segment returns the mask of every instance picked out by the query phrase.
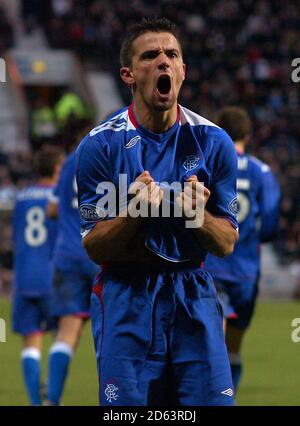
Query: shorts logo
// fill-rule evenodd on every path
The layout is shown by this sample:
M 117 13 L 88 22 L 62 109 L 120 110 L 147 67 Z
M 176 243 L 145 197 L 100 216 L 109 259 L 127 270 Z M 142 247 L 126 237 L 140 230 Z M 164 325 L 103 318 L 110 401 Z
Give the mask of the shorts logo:
M 106 388 L 104 392 L 108 402 L 112 403 L 113 399 L 114 401 L 118 399 L 118 394 L 116 392 L 118 391 L 118 387 L 117 387 L 113 384 L 107 384 Z
M 234 394 L 232 389 L 230 388 L 229 388 L 225 390 L 220 393 L 223 394 L 227 396 L 232 397 L 233 395 Z
M 185 162 L 183 164 L 183 168 L 184 166 L 185 170 L 189 172 L 190 171 L 196 168 L 200 159 L 200 158 L 194 155 L 189 155 L 191 156 L 187 156 Z
M 79 212 L 81 219 L 85 220 L 86 221 L 98 221 L 100 217 L 98 213 L 97 212 L 97 208 L 91 204 L 84 204 L 80 206 Z
M 238 204 L 237 197 L 235 197 L 229 204 L 228 209 L 229 207 L 229 211 L 235 215 L 238 213 Z
M 141 139 L 141 137 L 140 136 L 136 136 L 132 138 L 125 146 L 126 149 L 129 149 L 135 146 Z

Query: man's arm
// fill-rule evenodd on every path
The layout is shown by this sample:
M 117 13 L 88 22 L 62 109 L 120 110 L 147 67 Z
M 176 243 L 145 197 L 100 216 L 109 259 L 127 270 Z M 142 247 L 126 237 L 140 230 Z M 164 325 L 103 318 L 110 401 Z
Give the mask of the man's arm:
M 57 203 L 50 201 L 47 206 L 47 215 L 50 219 L 54 219 L 58 217 L 58 203 Z
M 178 198 L 177 201 L 182 208 L 186 217 L 191 218 L 191 212 L 195 214 L 193 220 L 203 218 L 199 226 L 193 228 L 195 233 L 201 244 L 205 249 L 214 255 L 220 257 L 224 257 L 232 253 L 235 244 L 238 239 L 238 233 L 227 219 L 215 216 L 206 210 L 205 207 L 210 196 L 210 191 L 199 182 L 198 181 L 197 176 L 193 175 L 188 179 L 183 192 Z M 202 208 L 202 213 L 196 210 Z
M 138 219 L 127 217 L 116 217 L 116 218 L 109 220 L 98 222 L 95 227 L 91 230 L 83 240 L 83 244 L 89 256 L 95 263 L 100 264 L 112 261 L 126 261 L 131 259 L 133 254 L 134 253 L 127 251 L 129 243 L 137 233 L 140 223 Z
M 204 213 L 204 220 L 203 225 L 199 228 L 195 230 L 196 235 L 203 246 L 211 253 L 216 256 L 220 257 L 224 257 L 229 255 L 234 251 L 234 246 L 238 239 L 238 233 L 227 219 L 217 217 L 205 210 Z
M 90 258 L 95 262 L 99 264 L 110 262 L 134 261 L 139 262 L 155 260 L 155 257 L 145 248 L 143 235 L 138 231 L 143 219 L 140 217 L 135 218 L 130 216 L 130 211 L 127 211 L 127 217 L 119 216 L 113 219 L 98 222 L 95 226 L 86 236 L 83 240 L 84 246 Z M 149 205 L 154 204 L 158 207 L 162 198 L 162 192 L 154 182 L 148 171 L 144 171 L 136 180 L 137 188 L 139 183 L 145 184 L 143 188 L 136 195 L 137 201 Z
M 49 198 L 48 204 L 46 210 L 47 216 L 51 219 L 57 219 L 59 215 L 59 205 L 62 182 L 63 177 L 65 174 L 65 162 L 62 166 L 61 162 L 56 168 L 56 184 L 54 189 Z
M 278 232 L 280 211 L 280 189 L 276 179 L 271 170 L 268 166 L 264 165 L 262 172 L 262 180 L 259 197 L 260 213 L 260 218 L 261 222 L 260 227 L 260 242 L 269 242 L 273 240 Z

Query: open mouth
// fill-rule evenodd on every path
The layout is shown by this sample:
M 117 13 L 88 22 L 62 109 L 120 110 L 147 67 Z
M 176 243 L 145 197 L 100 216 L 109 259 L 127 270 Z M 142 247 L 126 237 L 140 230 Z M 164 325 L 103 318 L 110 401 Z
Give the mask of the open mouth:
M 170 76 L 166 75 L 162 75 L 164 76 L 160 76 L 157 83 L 157 88 L 159 93 L 163 95 L 165 95 L 169 93 L 171 89 L 171 81 Z

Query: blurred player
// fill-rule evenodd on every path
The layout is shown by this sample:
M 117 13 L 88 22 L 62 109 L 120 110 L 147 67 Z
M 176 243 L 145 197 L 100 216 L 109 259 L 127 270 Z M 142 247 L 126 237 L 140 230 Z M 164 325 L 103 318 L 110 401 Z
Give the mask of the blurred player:
M 57 185 L 48 208 L 49 217 L 58 217 L 58 236 L 54 252 L 54 272 L 52 306 L 52 312 L 55 317 L 59 318 L 58 333 L 49 353 L 48 390 L 46 405 L 59 405 L 68 371 L 69 364 L 79 341 L 84 321 L 90 314 L 90 297 L 93 280 L 99 269 L 88 257 L 82 245 L 80 233 L 80 222 L 78 210 L 77 189 L 75 174 L 75 156 L 72 152 L 66 159 L 61 171 Z
M 253 313 L 257 296 L 260 267 L 260 260 L 259 247 L 260 243 L 271 241 L 277 230 L 279 215 L 279 209 L 280 191 L 276 180 L 269 166 L 244 151 L 248 143 L 251 127 L 250 118 L 244 109 L 236 107 L 226 107 L 218 113 L 216 123 L 228 132 L 235 143 L 235 147 L 238 154 L 238 177 L 237 181 L 238 201 L 238 219 L 240 234 L 239 240 L 233 253 L 224 259 L 217 258 L 210 254 L 206 258 L 205 267 L 213 277 L 223 305 L 226 322 L 226 341 L 230 359 L 235 392 L 238 388 L 242 370 L 242 365 L 240 353 L 243 336 L 250 323 Z
M 62 151 L 54 147 L 48 146 L 40 149 L 34 158 L 34 171 L 37 177 L 36 183 L 22 190 L 18 194 L 13 216 L 14 260 L 13 309 L 13 330 L 23 335 L 23 344 L 24 348 L 21 354 L 23 374 L 31 405 L 41 405 L 40 384 L 40 365 L 42 341 L 42 333 L 52 327 L 49 301 L 51 290 L 53 266 L 52 259 L 57 227 L 56 222 L 48 218 L 46 212 L 47 205 L 57 178 L 63 157 Z

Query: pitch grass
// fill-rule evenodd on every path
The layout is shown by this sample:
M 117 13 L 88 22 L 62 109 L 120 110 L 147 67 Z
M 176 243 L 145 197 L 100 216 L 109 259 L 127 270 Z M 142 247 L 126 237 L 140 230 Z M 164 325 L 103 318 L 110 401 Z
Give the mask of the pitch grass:
M 238 405 L 300 405 L 300 343 L 293 343 L 291 339 L 292 328 L 291 323 L 294 318 L 300 318 L 300 304 L 295 302 L 260 302 L 251 328 L 245 338 L 243 354 L 244 362 L 244 374 L 237 401 Z M 79 348 L 72 363 L 62 402 L 63 405 L 98 405 L 98 388 L 95 357 L 91 335 L 90 323 L 87 323 Z M 28 405 L 27 399 L 21 375 L 20 360 L 21 341 L 18 335 L 12 334 L 10 328 L 10 302 L 6 299 L 0 299 L 0 317 L 6 321 L 7 329 L 7 343 L 0 343 L 0 405 Z M 47 351 L 51 343 L 51 339 L 49 335 L 45 340 L 43 362 L 43 377 L 45 378 L 47 370 Z
M 97 376 L 96 361 L 91 333 L 91 324 L 89 320 L 85 326 L 80 344 L 69 369 L 69 376 L 67 380 L 62 401 L 62 405 L 98 405 L 98 381 Z M 0 317 L 6 321 L 6 343 L 0 343 L 0 405 L 12 405 L 21 406 L 28 405 L 28 401 L 23 382 L 20 361 L 21 341 L 21 336 L 11 332 L 10 305 L 9 299 L 0 299 Z M 46 379 L 48 358 L 48 350 L 52 341 L 52 335 L 47 335 L 44 340 L 42 362 L 42 371 L 43 383 Z

